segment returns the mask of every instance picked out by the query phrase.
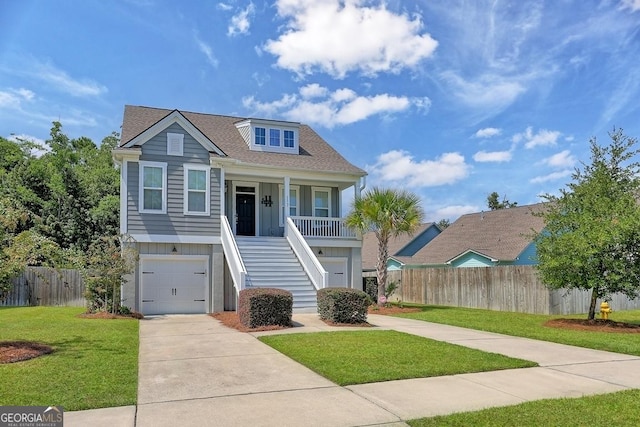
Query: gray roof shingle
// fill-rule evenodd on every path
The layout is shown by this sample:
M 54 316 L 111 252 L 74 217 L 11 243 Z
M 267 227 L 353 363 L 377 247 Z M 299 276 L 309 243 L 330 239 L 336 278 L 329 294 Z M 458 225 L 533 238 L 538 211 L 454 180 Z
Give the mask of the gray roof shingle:
M 373 231 L 363 234 L 362 249 L 362 262 L 363 270 L 375 270 L 378 256 L 378 241 Z M 434 223 L 424 223 L 411 235 L 407 234 L 403 234 L 396 237 L 390 237 L 388 244 L 388 250 L 389 256 L 393 256 L 402 249 L 414 239 L 430 227 Z
M 402 257 L 398 259 L 407 264 L 442 264 L 470 250 L 501 261 L 514 261 L 532 241 L 531 236 L 534 232 L 540 232 L 544 227 L 544 218 L 531 214 L 542 212 L 544 204 L 540 203 L 510 208 L 463 215 L 454 222 L 420 250 L 412 257 Z
M 365 176 L 366 172 L 350 163 L 308 126 L 301 124 L 299 128 L 299 155 L 251 151 L 243 139 L 235 124 L 248 118 L 188 112 L 177 110 L 215 145 L 230 158 L 249 164 L 304 170 L 341 173 L 358 176 Z M 122 146 L 176 110 L 126 105 L 125 109 L 120 144 Z

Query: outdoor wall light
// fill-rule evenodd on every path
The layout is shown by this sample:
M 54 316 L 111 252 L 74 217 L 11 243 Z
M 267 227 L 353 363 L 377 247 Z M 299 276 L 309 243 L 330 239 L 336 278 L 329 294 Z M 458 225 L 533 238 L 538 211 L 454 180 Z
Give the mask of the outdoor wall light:
M 261 203 L 265 205 L 267 207 L 271 207 L 272 205 L 272 200 L 270 195 L 265 195 L 261 201 Z

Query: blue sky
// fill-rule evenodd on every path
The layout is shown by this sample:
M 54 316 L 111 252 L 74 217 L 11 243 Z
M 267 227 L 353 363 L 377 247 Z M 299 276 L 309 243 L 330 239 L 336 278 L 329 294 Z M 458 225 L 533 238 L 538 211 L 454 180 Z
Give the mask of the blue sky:
M 210 113 L 300 121 L 311 126 L 350 161 L 370 172 L 366 184 L 406 188 L 421 196 L 428 220 L 455 219 L 461 214 L 486 209 L 486 196 L 494 190 L 521 205 L 538 202 L 540 193 L 555 193 L 569 181 L 573 168 L 589 158 L 589 139 L 594 136 L 605 145 L 614 126 L 632 137 L 640 137 L 640 0 L 470 1 L 349 0 L 207 1 L 123 0 L 41 1 L 0 1 L 0 136 L 46 140 L 53 120 L 59 120 L 70 137 L 88 136 L 97 142 L 120 127 L 124 105 L 129 104 Z

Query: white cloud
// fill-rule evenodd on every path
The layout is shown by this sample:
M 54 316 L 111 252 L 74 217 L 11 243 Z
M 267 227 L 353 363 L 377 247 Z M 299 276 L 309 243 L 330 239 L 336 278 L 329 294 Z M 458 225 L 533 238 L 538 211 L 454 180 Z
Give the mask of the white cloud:
M 108 91 L 106 87 L 89 79 L 75 79 L 70 76 L 64 71 L 51 64 L 37 61 L 33 61 L 33 70 L 25 73 L 30 75 L 46 82 L 53 88 L 77 97 L 90 96 L 98 96 Z
M 488 127 L 488 128 L 479 129 L 475 134 L 474 136 L 477 138 L 488 138 L 499 135 L 501 134 L 502 130 L 499 128 Z
M 519 95 L 527 90 L 520 81 L 503 76 L 492 74 L 485 74 L 472 80 L 463 78 L 452 71 L 441 72 L 441 76 L 453 89 L 454 95 L 466 105 L 475 108 L 486 108 L 499 111 L 512 104 Z
M 321 97 L 325 97 L 328 91 L 326 87 L 323 87 L 316 83 L 312 83 L 314 84 L 309 84 L 301 88 L 300 89 L 300 94 L 304 99 L 308 99 Z
M 367 168 L 370 174 L 380 181 L 384 182 L 401 183 L 406 187 L 431 187 L 454 183 L 468 177 L 470 166 L 466 164 L 463 156 L 456 152 L 443 154 L 434 160 L 424 160 L 416 161 L 409 152 L 402 150 L 393 150 L 379 155 L 375 164 Z
M 233 36 L 241 34 L 248 34 L 251 24 L 251 19 L 255 13 L 255 7 L 252 2 L 243 10 L 242 10 L 232 17 L 230 23 L 228 27 L 227 36 Z
M 284 94 L 281 99 L 270 102 L 260 102 L 252 96 L 243 98 L 243 105 L 257 113 L 270 117 L 281 116 L 289 120 L 297 121 L 312 125 L 318 125 L 331 128 L 337 125 L 345 125 L 364 120 L 375 115 L 387 115 L 408 110 L 412 107 L 418 111 L 426 113 L 431 101 L 427 98 L 411 98 L 386 94 L 381 94 L 370 96 L 361 96 L 351 89 L 345 88 L 331 92 L 325 87 L 315 84 L 309 84 L 299 89 L 299 94 Z
M 632 13 L 633 12 L 640 10 L 640 0 L 621 0 L 620 4 L 620 8 L 623 9 L 630 9 Z
M 343 78 L 350 72 L 360 72 L 365 75 L 372 76 L 382 72 L 397 73 L 406 68 L 412 68 L 432 55 L 438 44 L 428 33 L 422 32 L 423 24 L 420 16 L 416 14 L 411 18 L 406 14 L 397 14 L 388 10 L 385 3 L 381 2 L 377 5 L 365 5 L 363 0 L 278 0 L 276 4 L 279 16 L 285 19 L 287 24 L 286 29 L 277 40 L 268 40 L 264 49 L 277 57 L 277 66 L 290 70 L 300 75 L 311 74 L 317 71 L 327 73 L 335 78 Z
M 233 10 L 233 6 L 230 5 L 225 3 L 218 3 L 216 7 L 217 7 L 217 9 L 224 11 L 229 11 Z
M 572 170 L 566 170 L 554 172 L 553 172 L 547 175 L 541 176 L 536 177 L 530 180 L 530 183 L 543 183 L 545 182 L 557 180 L 571 175 L 572 174 Z
M 544 129 L 540 129 L 537 133 L 533 134 L 533 129 L 529 125 L 524 132 L 513 135 L 512 140 L 515 143 L 525 142 L 525 147 L 529 149 L 539 146 L 545 146 L 556 145 L 558 138 L 563 134 L 558 131 L 552 131 Z
M 30 154 L 36 157 L 40 157 L 44 154 L 51 151 L 50 147 L 45 140 L 30 135 L 24 134 L 13 134 L 7 139 L 14 142 L 18 142 L 27 141 L 35 144 L 39 147 L 30 149 Z
M 23 101 L 31 101 L 35 97 L 35 93 L 29 90 L 24 88 L 14 89 L 11 88 L 7 90 L 0 91 L 0 108 L 14 109 L 15 110 L 20 109 Z
M 554 168 L 565 168 L 574 166 L 576 164 L 577 160 L 570 152 L 569 150 L 565 150 L 549 157 L 543 160 L 543 164 L 544 163 Z
M 473 157 L 474 161 L 479 162 L 509 162 L 512 158 L 512 151 L 498 151 L 492 152 L 480 151 L 475 153 Z
M 217 68 L 219 63 L 219 62 L 213 53 L 212 49 L 209 45 L 199 38 L 197 34 L 194 34 L 196 44 L 198 48 L 205 56 L 207 60 L 212 67 Z

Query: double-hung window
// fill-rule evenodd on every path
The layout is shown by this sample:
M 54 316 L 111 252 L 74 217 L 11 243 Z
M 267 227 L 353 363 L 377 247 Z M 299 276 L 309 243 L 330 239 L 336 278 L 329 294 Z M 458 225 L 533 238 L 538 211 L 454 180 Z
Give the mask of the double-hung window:
M 327 218 L 331 216 L 331 189 L 324 187 L 312 187 L 313 215 L 316 217 L 327 217 Z
M 299 186 L 289 186 L 289 216 L 297 216 L 299 211 Z M 279 185 L 280 201 L 279 218 L 279 222 L 280 226 L 284 226 L 285 210 L 285 201 L 284 192 L 285 190 L 283 185 Z
M 208 215 L 210 210 L 210 167 L 202 165 L 184 165 L 184 215 Z
M 269 145 L 273 147 L 279 147 L 280 145 L 280 129 L 269 128 Z
M 255 145 L 259 145 L 262 146 L 266 145 L 266 128 L 260 127 L 256 127 L 255 130 Z
M 287 148 L 293 148 L 295 144 L 295 136 L 294 131 L 290 130 L 285 130 L 283 131 L 284 137 L 284 147 Z
M 139 164 L 139 211 L 142 213 L 166 213 L 167 185 L 167 164 L 158 162 L 149 162 L 141 161 Z

